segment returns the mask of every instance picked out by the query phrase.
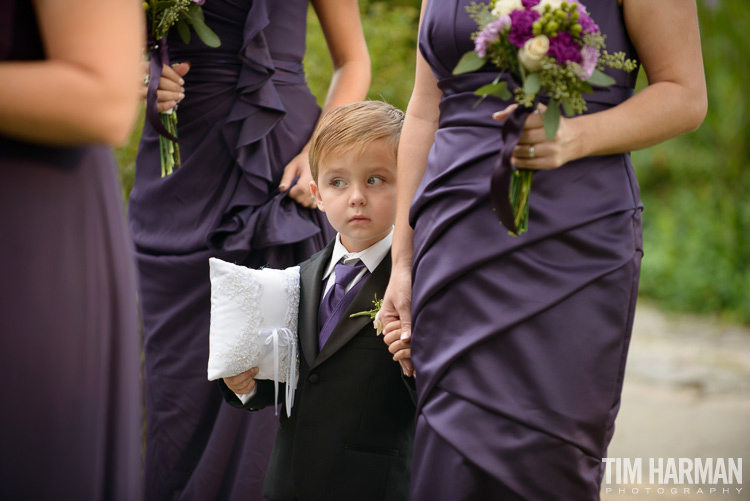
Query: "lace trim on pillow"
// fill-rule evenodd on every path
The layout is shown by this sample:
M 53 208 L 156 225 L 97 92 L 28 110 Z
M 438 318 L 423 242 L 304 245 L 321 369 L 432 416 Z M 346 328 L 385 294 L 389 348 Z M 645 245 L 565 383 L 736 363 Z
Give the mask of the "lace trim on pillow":
M 300 291 L 299 293 L 300 283 L 299 273 L 286 273 L 284 276 L 284 291 L 288 299 L 288 308 L 285 317 L 285 322 L 287 329 L 296 334 L 298 330 L 298 316 Z M 298 373 L 299 363 L 298 350 L 294 350 L 295 360 L 293 361 L 295 369 L 294 374 Z M 282 359 L 281 368 L 287 368 L 291 366 L 292 361 Z M 292 382 L 296 384 L 297 381 Z
M 236 273 L 229 274 L 219 285 L 219 291 L 228 295 L 232 300 L 236 301 L 241 311 L 246 313 L 246 322 L 235 342 L 229 346 L 227 351 L 217 353 L 227 361 L 227 368 L 236 374 L 249 370 L 261 355 L 261 346 L 258 334 L 263 322 L 262 310 L 258 307 L 264 290 L 262 284 L 255 280 L 247 280 L 241 275 L 250 274 L 241 269 L 242 274 Z

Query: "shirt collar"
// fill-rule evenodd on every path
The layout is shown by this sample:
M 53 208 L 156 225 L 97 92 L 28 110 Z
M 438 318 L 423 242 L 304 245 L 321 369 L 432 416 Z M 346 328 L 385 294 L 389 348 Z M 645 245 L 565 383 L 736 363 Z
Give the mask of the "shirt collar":
M 326 280 L 334 270 L 336 264 L 341 261 L 348 262 L 358 259 L 362 261 L 370 273 L 374 271 L 390 250 L 393 236 L 393 229 L 384 238 L 362 251 L 354 253 L 350 253 L 342 244 L 340 238 L 340 234 L 337 234 L 332 252 L 331 259 L 322 279 Z

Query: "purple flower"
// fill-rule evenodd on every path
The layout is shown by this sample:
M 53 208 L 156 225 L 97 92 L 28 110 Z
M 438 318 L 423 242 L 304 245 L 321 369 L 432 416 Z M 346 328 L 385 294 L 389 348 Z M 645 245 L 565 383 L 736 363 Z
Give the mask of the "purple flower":
M 559 64 L 562 65 L 569 62 L 581 63 L 582 59 L 580 47 L 574 38 L 567 32 L 561 32 L 556 36 L 550 38 L 550 45 L 548 55 L 556 59 Z
M 206 0 L 191 0 L 195 3 L 201 6 L 204 5 L 204 4 Z
M 596 68 L 599 57 L 599 50 L 591 46 L 584 46 L 581 52 L 582 60 L 580 64 L 581 68 L 580 78 L 583 82 L 589 79 Z
M 522 0 L 523 5 L 526 10 L 530 10 L 532 7 L 537 5 L 540 1 L 541 0 Z
M 490 45 L 498 41 L 500 31 L 510 26 L 510 18 L 506 15 L 499 18 L 495 19 L 486 25 L 484 29 L 478 34 L 475 40 L 475 50 L 480 58 L 484 58 Z
M 585 11 L 585 7 L 583 10 L 579 6 L 580 17 L 578 21 L 582 28 L 582 34 L 589 33 L 593 34 L 601 32 L 598 26 L 589 15 Z
M 510 13 L 511 27 L 508 39 L 511 43 L 518 47 L 523 47 L 526 41 L 534 37 L 532 30 L 532 25 L 540 16 L 538 12 L 526 10 L 524 11 L 517 10 Z

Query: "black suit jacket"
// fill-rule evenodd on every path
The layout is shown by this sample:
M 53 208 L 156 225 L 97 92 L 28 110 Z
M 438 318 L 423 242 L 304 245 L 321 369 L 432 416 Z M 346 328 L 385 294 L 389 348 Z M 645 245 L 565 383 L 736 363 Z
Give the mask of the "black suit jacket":
M 332 241 L 326 248 L 301 265 L 300 303 L 298 331 L 300 350 L 300 377 L 290 418 L 284 408 L 280 413 L 280 424 L 264 484 L 264 496 L 273 499 L 344 501 L 408 500 L 411 456 L 415 419 L 413 379 L 403 379 L 399 364 L 393 361 L 382 338 L 377 336 L 369 317 L 350 318 L 349 314 L 372 309 L 375 294 L 382 298 L 390 275 L 391 262 L 389 253 L 363 284 L 322 350 L 318 353 L 318 313 L 323 275 L 334 247 Z M 243 406 L 249 410 L 274 405 L 273 381 L 258 380 L 258 392 Z M 234 406 L 243 407 L 239 400 L 221 381 L 220 386 L 226 400 Z

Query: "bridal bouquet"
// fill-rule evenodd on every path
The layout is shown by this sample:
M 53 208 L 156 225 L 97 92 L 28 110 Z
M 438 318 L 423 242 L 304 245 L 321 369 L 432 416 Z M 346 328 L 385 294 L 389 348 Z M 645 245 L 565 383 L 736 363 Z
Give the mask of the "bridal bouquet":
M 582 93 L 593 93 L 592 85 L 607 86 L 614 84 L 616 80 L 602 72 L 606 66 L 630 72 L 637 67 L 637 62 L 625 58 L 623 51 L 611 54 L 605 50 L 605 36 L 589 15 L 584 5 L 576 0 L 493 0 L 489 5 L 473 3 L 465 10 L 480 28 L 471 36 L 476 47 L 462 57 L 452 73 L 461 74 L 478 70 L 489 61 L 501 71 L 492 83 L 483 86 L 475 91 L 481 100 L 490 94 L 509 101 L 512 96 L 520 106 L 502 128 L 505 142 L 501 158 L 504 168 L 496 170 L 492 180 L 493 203 L 502 223 L 516 236 L 528 230 L 529 199 L 533 170 L 513 170 L 508 187 L 499 170 L 510 172 L 510 156 L 520 137 L 525 118 L 535 107 L 540 94 L 549 96 L 549 104 L 543 119 L 546 136 L 551 141 L 555 136 L 560 118 L 560 106 L 567 116 L 582 114 L 587 108 Z M 499 81 L 503 73 L 509 73 L 519 85 L 511 94 L 507 81 Z M 505 198 L 498 190 L 510 193 Z
M 176 108 L 158 115 L 156 111 L 157 91 L 162 68 L 162 64 L 169 64 L 167 45 L 167 33 L 174 26 L 184 43 L 189 43 L 191 26 L 201 41 L 209 47 L 217 47 L 221 45 L 218 36 L 206 25 L 201 7 L 206 0 L 147 0 L 142 3 L 146 13 L 150 67 L 149 75 L 144 82 L 148 85 L 147 110 L 148 119 L 160 135 L 159 139 L 162 177 L 172 174 L 173 170 L 181 165 L 180 152 L 177 142 L 177 119 Z

